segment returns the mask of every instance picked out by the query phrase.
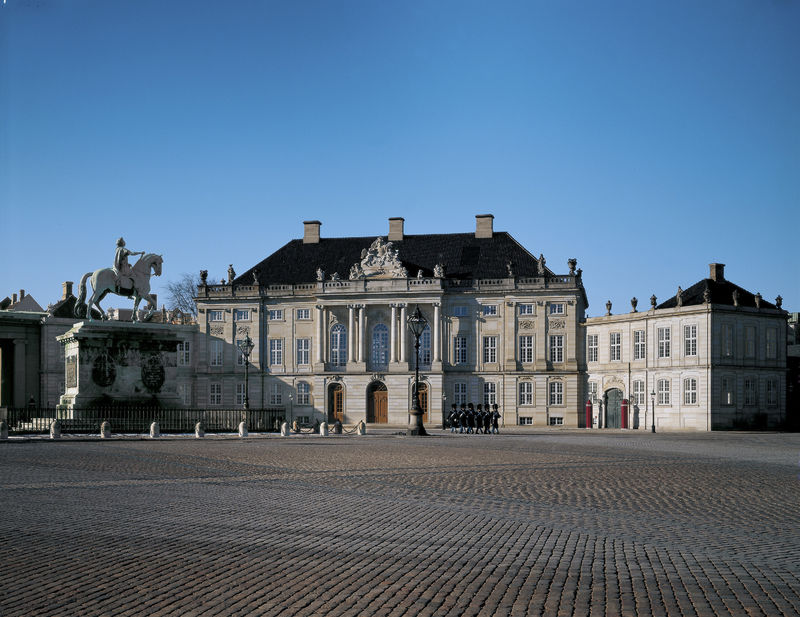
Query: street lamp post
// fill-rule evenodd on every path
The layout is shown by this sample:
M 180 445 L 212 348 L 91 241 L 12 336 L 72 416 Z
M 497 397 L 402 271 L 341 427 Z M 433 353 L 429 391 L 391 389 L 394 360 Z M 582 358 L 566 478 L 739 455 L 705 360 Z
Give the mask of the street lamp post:
M 651 389 L 651 403 L 652 417 L 652 421 L 651 432 L 654 433 L 656 432 L 655 425 L 655 391 Z
M 407 430 L 407 436 L 423 436 L 427 435 L 422 421 L 423 413 L 420 407 L 419 396 L 419 356 L 420 338 L 427 324 L 427 320 L 425 319 L 417 305 L 415 311 L 407 318 L 407 324 L 415 338 L 415 383 L 412 407 L 411 413 L 412 417 L 411 422 Z
M 240 351 L 244 359 L 245 371 L 245 397 L 244 401 L 245 419 L 249 425 L 249 418 L 247 417 L 249 410 L 249 358 L 254 346 L 252 339 L 247 334 L 244 340 L 240 341 L 238 345 Z

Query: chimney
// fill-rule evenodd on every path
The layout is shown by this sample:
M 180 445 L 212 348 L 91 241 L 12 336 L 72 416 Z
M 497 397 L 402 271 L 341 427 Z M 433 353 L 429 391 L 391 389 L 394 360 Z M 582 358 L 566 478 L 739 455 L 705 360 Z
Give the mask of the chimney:
M 709 263 L 710 273 L 710 278 L 715 281 L 721 282 L 725 280 L 724 277 L 724 270 L 725 264 L 717 263 Z
M 303 244 L 318 244 L 320 241 L 320 230 L 321 222 L 317 220 L 313 221 L 304 221 L 304 231 Z
M 389 234 L 388 239 L 390 242 L 401 241 L 404 239 L 404 218 L 400 217 L 389 218 Z
M 73 281 L 65 281 L 62 285 L 62 289 L 63 291 L 62 296 L 62 300 L 67 300 L 72 294 Z
M 25 291 L 26 290 L 22 289 L 20 291 L 20 301 L 22 301 L 24 299 L 25 295 Z
M 14 293 L 12 295 L 12 304 L 16 304 L 18 300 L 17 299 L 17 295 L 18 294 Z
M 485 214 L 483 215 L 476 215 L 476 227 L 475 238 L 493 238 L 493 215 L 489 214 Z

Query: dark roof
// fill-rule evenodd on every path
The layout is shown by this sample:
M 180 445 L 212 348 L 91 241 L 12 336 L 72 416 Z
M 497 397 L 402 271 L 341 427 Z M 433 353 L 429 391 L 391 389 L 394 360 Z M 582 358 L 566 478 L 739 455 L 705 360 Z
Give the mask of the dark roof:
M 399 258 L 411 278 L 415 277 L 421 268 L 424 276 L 432 277 L 435 264 L 442 263 L 446 279 L 504 278 L 508 276 L 507 263 L 511 260 L 514 276 L 537 276 L 537 260 L 507 232 L 494 232 L 493 238 L 476 238 L 473 233 L 407 235 L 400 241 L 394 241 L 393 245 L 399 252 Z M 342 238 L 321 238 L 319 243 L 304 244 L 302 239 L 294 239 L 234 280 L 234 284 L 249 285 L 253 283 L 253 270 L 259 269 L 259 281 L 261 285 L 306 283 L 316 281 L 316 270 L 321 267 L 327 280 L 336 271 L 342 279 L 347 279 L 352 266 L 361 261 L 361 251 L 370 247 L 377 236 Z M 546 268 L 548 276 L 554 274 Z
M 755 295 L 741 287 L 727 280 L 717 281 L 706 277 L 682 292 L 682 302 L 683 306 L 705 304 L 704 292 L 707 287 L 711 295 L 710 300 L 712 304 L 728 305 L 733 306 L 733 291 L 737 289 L 739 293 L 738 302 L 739 306 L 755 308 Z M 668 308 L 673 308 L 677 306 L 677 298 L 673 296 L 657 306 L 657 309 Z M 775 305 L 762 298 L 761 303 L 761 308 L 777 309 Z

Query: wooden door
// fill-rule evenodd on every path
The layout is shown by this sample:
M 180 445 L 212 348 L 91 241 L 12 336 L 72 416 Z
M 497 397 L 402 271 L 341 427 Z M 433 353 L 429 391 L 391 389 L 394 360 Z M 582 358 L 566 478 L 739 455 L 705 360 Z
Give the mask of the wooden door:
M 388 423 L 388 392 L 385 390 L 377 390 L 373 392 L 373 399 L 374 421 L 376 423 Z
M 334 422 L 337 420 L 344 422 L 343 388 L 340 384 L 335 384 L 330 387 L 328 422 Z

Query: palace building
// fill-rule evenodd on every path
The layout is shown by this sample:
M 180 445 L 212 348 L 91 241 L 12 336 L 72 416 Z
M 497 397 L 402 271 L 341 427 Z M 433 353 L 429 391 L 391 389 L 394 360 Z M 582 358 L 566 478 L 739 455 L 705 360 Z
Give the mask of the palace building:
M 256 343 L 250 358 L 248 393 L 252 406 L 285 408 L 288 419 L 407 424 L 414 386 L 414 338 L 406 325 L 408 315 L 419 306 L 428 324 L 420 340 L 420 396 L 427 423 L 440 424 L 452 403 L 499 404 L 504 423 L 578 426 L 586 395 L 583 325 L 587 301 L 576 259 L 568 259 L 566 274 L 551 271 L 542 255 L 537 258 L 506 232 L 493 231 L 493 215 L 478 215 L 473 233 L 405 235 L 403 218 L 391 218 L 387 235 L 325 239 L 319 221 L 305 221 L 303 237 L 290 242 L 237 277 L 231 266 L 226 285 L 201 284 L 197 294 L 199 334 L 179 349 L 179 364 L 185 364 L 184 403 L 204 407 L 240 405 L 245 397 L 245 366 L 237 344 L 248 335 Z

